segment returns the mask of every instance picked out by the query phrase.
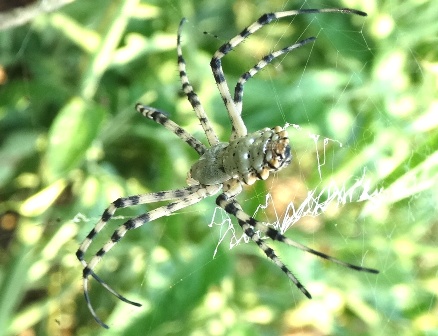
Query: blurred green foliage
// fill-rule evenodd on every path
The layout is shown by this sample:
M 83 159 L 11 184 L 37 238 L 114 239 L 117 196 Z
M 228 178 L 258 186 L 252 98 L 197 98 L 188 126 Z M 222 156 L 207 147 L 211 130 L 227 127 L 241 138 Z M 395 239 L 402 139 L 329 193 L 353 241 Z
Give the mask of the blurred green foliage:
M 53 13 L 39 15 L 25 25 L 0 32 L 0 215 L 0 335 L 379 335 L 438 335 L 438 260 L 437 252 L 438 217 L 438 96 L 437 2 L 431 1 L 323 1 L 245 0 L 89 1 L 78 0 Z M 273 222 L 284 213 L 289 201 L 297 206 L 306 198 L 308 190 L 322 190 L 331 183 L 348 188 L 364 176 L 364 191 L 385 190 L 370 202 L 354 202 L 338 207 L 335 203 L 318 217 L 305 217 L 286 233 L 291 238 L 343 260 L 381 270 L 377 276 L 350 271 L 274 242 L 270 244 L 314 296 L 308 301 L 254 244 L 242 244 L 229 251 L 229 235 L 218 245 L 226 227 L 209 227 L 215 206 L 214 197 L 129 233 L 104 259 L 96 272 L 114 288 L 144 306 L 138 309 L 118 301 L 92 280 L 91 300 L 100 317 L 112 328 L 106 332 L 93 321 L 82 296 L 81 266 L 73 254 L 110 202 L 118 197 L 182 187 L 196 153 L 167 130 L 133 111 L 137 101 L 167 111 L 170 117 L 205 142 L 200 126 L 181 90 L 176 63 L 176 31 L 182 16 L 188 19 L 182 36 L 189 77 L 223 142 L 230 134 L 229 120 L 208 66 L 215 49 L 266 12 L 301 8 L 352 7 L 368 12 L 367 18 L 338 14 L 305 15 L 281 20 L 259 31 L 223 59 L 223 66 L 230 86 L 265 54 L 312 35 L 318 40 L 274 62 L 245 85 L 243 116 L 250 131 L 294 122 L 300 129 L 289 128 L 295 157 L 290 169 L 246 189 L 239 199 L 250 214 L 272 193 L 275 206 L 258 212 L 259 219 Z M 124 220 L 153 208 L 155 204 L 122 210 L 91 246 L 89 259 L 102 245 Z M 308 138 L 308 133 L 322 135 L 318 142 Z

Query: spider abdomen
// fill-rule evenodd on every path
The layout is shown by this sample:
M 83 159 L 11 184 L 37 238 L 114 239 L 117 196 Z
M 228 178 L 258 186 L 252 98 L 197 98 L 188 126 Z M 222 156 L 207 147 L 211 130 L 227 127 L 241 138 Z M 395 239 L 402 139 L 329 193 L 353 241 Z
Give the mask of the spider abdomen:
M 202 184 L 208 185 L 222 183 L 232 178 L 236 178 L 243 183 L 250 185 L 259 180 L 263 180 L 267 179 L 271 171 L 277 171 L 288 165 L 291 160 L 291 155 L 287 131 L 278 126 L 272 129 L 266 128 L 236 139 L 228 143 L 220 143 L 209 148 L 191 168 L 190 173 L 190 177 Z

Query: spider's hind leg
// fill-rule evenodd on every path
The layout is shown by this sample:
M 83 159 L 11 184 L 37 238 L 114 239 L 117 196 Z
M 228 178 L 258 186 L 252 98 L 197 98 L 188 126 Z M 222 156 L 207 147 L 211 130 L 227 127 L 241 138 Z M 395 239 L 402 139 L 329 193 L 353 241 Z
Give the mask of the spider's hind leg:
M 255 231 L 257 221 L 245 213 L 237 201 L 228 197 L 225 192 L 217 197 L 216 201 L 217 205 L 224 209 L 229 214 L 237 218 L 239 224 L 244 232 L 251 240 L 257 244 L 260 249 L 282 270 L 295 285 L 306 297 L 310 299 L 311 295 L 298 279 L 278 257 L 273 249 L 266 244 Z
M 380 272 L 375 269 L 360 266 L 345 262 L 321 252 L 315 250 L 288 238 L 282 234 L 277 230 L 271 227 L 266 226 L 257 221 L 256 228 L 263 232 L 270 238 L 274 240 L 282 242 L 290 246 L 292 246 L 305 252 L 307 252 L 345 267 L 358 271 L 376 274 Z
M 309 37 L 309 38 L 302 40 L 297 43 L 279 50 L 273 52 L 263 57 L 259 62 L 246 72 L 242 74 L 237 83 L 235 87 L 234 97 L 234 101 L 236 108 L 237 113 L 241 116 L 242 110 L 242 101 L 243 97 L 244 85 L 249 79 L 253 77 L 266 66 L 272 62 L 275 59 L 282 55 L 283 55 L 308 43 L 315 41 L 317 39 L 314 37 Z
M 256 231 L 260 231 L 273 240 L 279 241 L 296 248 L 351 269 L 358 271 L 376 274 L 380 272 L 375 269 L 359 266 L 345 262 L 313 249 L 292 240 L 288 238 L 275 229 L 266 225 L 263 223 L 258 221 L 244 212 L 239 204 L 235 199 L 231 198 L 225 193 L 219 195 L 216 201 L 217 205 L 223 208 L 228 213 L 236 217 L 245 234 L 260 247 L 267 256 L 269 258 L 288 276 L 301 292 L 309 298 L 311 298 L 310 294 L 295 276 L 290 271 L 284 263 L 278 258 L 273 249 L 268 246 L 260 237 Z
M 210 65 L 221 96 L 226 106 L 232 125 L 232 133 L 231 140 L 247 135 L 247 129 L 241 117 L 241 105 L 238 99 L 232 99 L 230 92 L 222 67 L 221 59 L 246 39 L 264 26 L 269 24 L 274 21 L 282 18 L 305 14 L 335 13 L 352 14 L 363 16 L 368 15 L 361 11 L 345 8 L 327 8 L 325 9 L 310 9 L 292 10 L 280 12 L 268 13 L 264 14 L 256 21 L 244 29 L 238 34 L 222 45 L 214 54 L 211 60 Z

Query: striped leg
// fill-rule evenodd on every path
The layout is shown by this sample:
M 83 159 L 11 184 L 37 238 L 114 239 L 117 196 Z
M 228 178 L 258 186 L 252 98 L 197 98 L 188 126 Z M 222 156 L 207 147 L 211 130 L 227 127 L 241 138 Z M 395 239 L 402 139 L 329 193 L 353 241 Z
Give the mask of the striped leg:
M 116 210 L 128 207 L 162 201 L 167 201 L 176 199 L 180 197 L 186 197 L 197 192 L 201 188 L 200 185 L 193 185 L 182 189 L 159 192 L 120 198 L 113 202 L 111 204 L 103 213 L 100 220 L 90 232 L 84 240 L 75 254 L 84 267 L 88 266 L 84 259 L 85 254 L 93 240 L 96 236 L 105 226 L 113 216 Z
M 340 260 L 310 248 L 294 241 L 286 237 L 276 230 L 256 220 L 244 212 L 237 201 L 228 197 L 224 192 L 223 194 L 219 195 L 216 201 L 217 205 L 223 208 L 228 213 L 237 218 L 239 224 L 247 236 L 251 238 L 276 265 L 284 272 L 301 291 L 306 297 L 311 298 L 310 294 L 299 281 L 279 259 L 276 255 L 273 249 L 266 244 L 264 242 L 255 231 L 261 231 L 273 240 L 279 241 L 299 249 L 351 269 L 376 274 L 380 271 L 373 269 L 359 266 L 344 262 Z
M 190 146 L 200 155 L 204 154 L 206 147 L 199 141 L 195 138 L 188 132 L 171 120 L 161 111 L 155 108 L 137 103 L 135 107 L 138 112 L 144 116 L 162 125 L 183 140 Z
M 292 246 L 305 252 L 307 252 L 327 260 L 340 265 L 344 267 L 359 271 L 376 274 L 380 273 L 378 270 L 364 267 L 345 262 L 315 250 L 308 247 L 290 239 L 283 235 L 278 231 L 272 227 L 268 227 L 260 222 L 256 222 L 255 229 L 264 232 L 270 239 L 282 242 L 290 246 Z
M 261 248 L 268 258 L 270 258 L 289 278 L 304 295 L 310 299 L 311 295 L 292 272 L 288 268 L 278 257 L 275 253 L 275 251 L 266 244 L 254 230 L 257 221 L 245 213 L 237 201 L 230 199 L 223 193 L 216 198 L 216 204 L 222 208 L 228 213 L 237 218 L 239 224 L 246 235 Z
M 310 37 L 295 44 L 273 52 L 265 56 L 253 67 L 242 75 L 239 79 L 236 85 L 234 95 L 234 101 L 237 113 L 241 116 L 242 110 L 242 99 L 243 97 L 244 85 L 249 79 L 253 77 L 261 70 L 270 63 L 276 58 L 282 55 L 300 47 L 306 44 L 315 40 L 315 37 Z
M 189 81 L 186 71 L 186 66 L 185 61 L 182 54 L 181 39 L 182 27 L 186 20 L 183 18 L 180 23 L 178 31 L 177 40 L 177 46 L 178 62 L 179 74 L 182 84 L 182 88 L 194 110 L 203 128 L 208 140 L 209 144 L 212 146 L 219 143 L 219 139 L 212 128 L 209 120 L 197 95 L 194 91 Z
M 295 16 L 301 14 L 337 13 L 355 14 L 357 15 L 366 16 L 367 14 L 358 10 L 343 8 L 332 8 L 328 9 L 310 9 L 292 10 L 288 11 L 264 14 L 255 22 L 243 30 L 229 41 L 221 46 L 214 54 L 210 63 L 211 68 L 220 93 L 225 104 L 232 124 L 232 135 L 231 140 L 247 135 L 247 131 L 242 119 L 237 110 L 234 101 L 233 101 L 222 69 L 221 60 L 222 58 L 252 34 L 264 26 L 275 20 L 286 17 Z
M 112 203 L 104 212 L 100 220 L 87 236 L 75 254 L 84 267 L 83 272 L 83 280 L 84 294 L 87 305 L 91 313 L 97 322 L 103 327 L 108 328 L 108 326 L 99 319 L 94 310 L 91 304 L 88 291 L 88 276 L 92 276 L 111 293 L 123 301 L 140 307 L 140 304 L 127 299 L 115 291 L 93 272 L 94 269 L 108 251 L 123 238 L 127 231 L 138 228 L 146 223 L 170 214 L 176 211 L 194 204 L 209 196 L 213 195 L 219 191 L 222 185 L 207 186 L 197 185 L 193 185 L 182 189 L 121 198 Z M 88 264 L 84 259 L 85 254 L 96 235 L 99 233 L 114 214 L 117 209 L 137 205 L 176 199 L 179 200 L 165 205 L 129 220 L 115 230 L 110 239 L 91 259 Z

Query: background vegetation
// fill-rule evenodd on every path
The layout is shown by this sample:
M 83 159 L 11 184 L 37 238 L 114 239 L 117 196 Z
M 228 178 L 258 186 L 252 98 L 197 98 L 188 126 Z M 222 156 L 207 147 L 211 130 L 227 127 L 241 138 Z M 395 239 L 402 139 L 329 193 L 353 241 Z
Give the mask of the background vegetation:
M 0 32 L 2 85 L 0 89 L 0 335 L 373 335 L 438 335 L 437 179 L 438 163 L 438 65 L 436 1 L 326 1 L 242 0 L 198 1 L 78 0 L 53 13 L 39 15 L 25 25 Z M 346 261 L 380 269 L 378 276 L 355 272 L 277 244 L 270 244 L 315 297 L 308 301 L 254 244 L 241 244 L 229 251 L 229 235 L 218 245 L 226 227 L 209 227 L 215 207 L 213 198 L 131 232 L 104 259 L 97 270 L 100 276 L 129 298 L 144 304 L 138 309 L 118 301 L 92 280 L 91 299 L 100 317 L 112 327 L 108 332 L 95 324 L 83 300 L 80 265 L 73 254 L 110 202 L 121 196 L 178 188 L 185 185 L 185 175 L 197 154 L 163 128 L 137 114 L 133 107 L 137 100 L 163 110 L 204 142 L 203 134 L 185 97 L 181 93 L 176 64 L 176 32 L 180 19 L 187 16 L 183 39 L 189 75 L 221 139 L 227 140 L 231 128 L 208 65 L 211 55 L 219 46 L 265 12 L 298 8 L 351 7 L 368 12 L 368 18 L 337 14 L 311 15 L 282 20 L 259 32 L 224 59 L 224 67 L 230 86 L 265 54 L 311 35 L 319 39 L 277 61 L 246 84 L 243 115 L 250 131 L 294 122 L 301 129 L 290 128 L 295 160 L 289 169 L 249 188 L 239 198 L 250 214 L 272 193 L 275 205 L 257 213 L 258 218 L 272 222 L 283 217 L 288 202 L 300 205 L 309 190 L 321 191 L 332 182 L 348 188 L 365 175 L 369 192 L 385 188 L 373 202 L 352 202 L 338 207 L 335 201 L 323 215 L 300 219 L 286 234 L 291 238 Z M 94 254 L 123 220 L 153 208 L 155 204 L 120 211 L 91 249 Z M 308 133 L 322 135 L 315 143 Z M 323 138 L 336 139 L 324 144 Z

